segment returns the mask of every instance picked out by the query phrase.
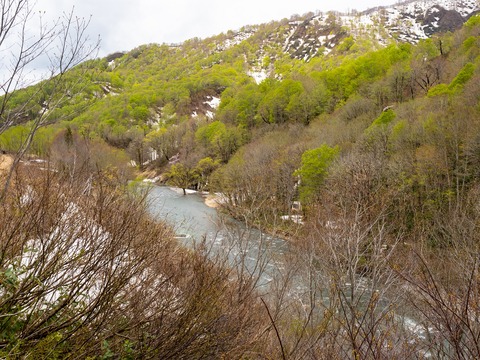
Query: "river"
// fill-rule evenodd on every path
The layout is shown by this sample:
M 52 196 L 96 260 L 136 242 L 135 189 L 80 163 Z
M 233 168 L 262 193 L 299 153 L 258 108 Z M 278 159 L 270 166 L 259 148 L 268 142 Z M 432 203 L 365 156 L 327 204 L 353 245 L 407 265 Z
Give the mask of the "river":
M 178 239 L 187 247 L 194 247 L 200 243 L 205 244 L 211 248 L 212 254 L 219 254 L 226 255 L 230 266 L 235 266 L 241 271 L 246 270 L 248 276 L 256 281 L 256 289 L 267 294 L 276 277 L 282 277 L 282 272 L 285 268 L 285 256 L 289 250 L 288 241 L 265 234 L 254 228 L 247 228 L 244 223 L 219 214 L 216 209 L 206 205 L 202 196 L 196 193 L 184 195 L 181 189 L 175 189 L 164 186 L 152 186 L 148 194 L 149 211 L 154 217 L 167 221 L 174 229 Z M 401 322 L 405 328 L 419 338 L 425 338 L 426 334 L 420 325 L 409 316 L 403 315 L 397 317 L 397 321 Z M 303 280 L 294 275 L 289 292 L 289 296 L 300 301 L 304 294 L 308 292 L 308 287 Z M 329 298 L 324 293 L 322 297 L 325 304 L 329 304 Z
M 213 208 L 206 205 L 202 196 L 196 193 L 184 195 L 181 189 L 176 189 L 164 186 L 152 186 L 148 195 L 149 211 L 154 217 L 165 220 L 173 227 L 178 239 L 186 246 L 193 247 L 202 242 L 211 248 L 213 254 L 223 253 L 228 256 L 230 265 L 244 267 L 252 277 L 259 277 L 258 287 L 267 288 L 275 276 L 284 267 L 283 256 L 288 250 L 288 244 L 285 240 L 268 235 L 254 228 L 247 228 L 244 223 L 235 220 L 227 216 L 222 216 Z

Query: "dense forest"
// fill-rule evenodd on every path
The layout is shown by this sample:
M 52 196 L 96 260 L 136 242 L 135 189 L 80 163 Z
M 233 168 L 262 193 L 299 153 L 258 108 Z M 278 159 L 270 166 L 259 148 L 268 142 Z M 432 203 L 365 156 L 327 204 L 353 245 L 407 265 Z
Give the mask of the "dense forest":
M 431 34 L 428 38 L 407 42 L 394 35 L 379 42 L 378 34 L 386 31 L 380 17 L 374 25 L 356 25 L 355 31 L 342 24 L 342 13 L 312 13 L 259 25 L 253 25 L 205 39 L 192 39 L 180 44 L 152 44 L 98 59 L 82 61 L 48 80 L 4 94 L 1 99 L 0 148 L 15 165 L 10 172 L 0 167 L 2 177 L 0 247 L 0 358 L 112 358 L 367 359 L 448 358 L 463 359 L 480 358 L 480 214 L 480 15 L 469 16 L 458 29 Z M 288 240 L 290 247 L 285 266 L 268 290 L 258 286 L 258 272 L 247 274 L 219 254 L 212 254 L 206 242 L 191 250 L 178 245 L 168 225 L 152 220 L 145 207 L 146 194 L 134 185 L 147 177 L 175 187 L 218 194 L 220 211 L 249 225 Z M 322 38 L 324 42 L 306 47 L 299 39 Z M 299 294 L 291 295 L 299 279 L 308 286 Z

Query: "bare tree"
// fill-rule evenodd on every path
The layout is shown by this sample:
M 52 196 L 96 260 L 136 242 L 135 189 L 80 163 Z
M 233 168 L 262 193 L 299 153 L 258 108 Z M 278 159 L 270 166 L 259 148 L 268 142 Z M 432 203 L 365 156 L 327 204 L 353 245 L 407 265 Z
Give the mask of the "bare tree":
M 409 285 L 411 301 L 422 320 L 422 325 L 427 336 L 426 350 L 433 356 L 437 358 L 470 359 L 480 357 L 480 310 L 478 305 L 480 301 L 480 284 L 479 263 L 480 255 L 478 231 L 478 213 L 479 189 L 477 184 L 464 196 L 463 203 L 452 207 L 447 216 L 439 211 L 433 218 L 436 231 L 428 234 L 433 242 L 443 245 L 432 249 L 427 246 L 412 246 L 411 251 L 413 267 L 408 271 L 401 271 L 400 274 Z
M 259 350 L 264 326 L 262 317 L 258 315 L 261 304 L 254 294 L 254 283 L 246 277 L 240 278 L 221 258 L 215 259 L 200 247 L 187 251 L 173 240 L 172 233 L 163 223 L 152 221 L 146 211 L 143 192 L 137 195 L 127 194 L 107 176 L 96 173 L 90 185 L 78 180 L 67 172 L 39 171 L 29 177 L 24 167 L 20 166 L 14 186 L 0 206 L 1 225 L 0 230 L 0 356 L 8 358 L 27 357 L 32 354 L 42 358 L 87 357 L 114 356 L 124 358 L 163 358 L 167 359 L 240 358 L 245 354 Z
M 296 318 L 311 332 L 306 331 L 301 343 L 302 356 L 296 358 L 362 358 L 375 359 L 416 357 L 417 345 L 416 336 L 403 326 L 404 300 L 401 279 L 394 270 L 397 257 L 400 235 L 392 232 L 389 198 L 393 196 L 392 191 L 382 186 L 382 159 L 371 154 L 357 157 L 344 156 L 327 178 L 323 188 L 319 189 L 322 202 L 309 210 L 304 238 L 299 243 L 299 258 L 303 257 L 307 285 L 304 298 L 305 315 Z
M 98 40 L 92 43 L 86 32 L 90 20 L 76 17 L 73 11 L 64 14 L 54 22 L 50 24 L 44 22 L 41 15 L 37 18 L 33 2 L 28 0 L 0 0 L 0 51 L 4 65 L 1 69 L 0 90 L 3 94 L 0 100 L 0 134 L 10 127 L 22 122 L 29 122 L 30 128 L 28 135 L 23 141 L 18 150 L 0 195 L 2 202 L 9 187 L 14 171 L 20 160 L 27 152 L 38 129 L 48 123 L 51 112 L 62 104 L 71 94 L 72 84 L 65 80 L 65 75 L 67 71 L 78 65 L 94 54 L 99 44 Z M 14 101 L 17 91 L 40 79 L 32 79 L 33 67 L 38 66 L 39 62 L 45 62 L 48 66 L 46 73 L 36 87 L 31 89 L 18 104 Z M 35 27 L 35 20 L 40 22 Z M 80 76 L 76 81 L 82 81 Z

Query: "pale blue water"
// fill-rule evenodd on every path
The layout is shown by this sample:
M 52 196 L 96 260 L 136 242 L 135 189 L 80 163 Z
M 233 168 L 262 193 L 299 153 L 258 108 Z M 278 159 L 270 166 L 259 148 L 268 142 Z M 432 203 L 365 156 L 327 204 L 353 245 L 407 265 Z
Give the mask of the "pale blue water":
M 259 274 L 261 279 L 260 286 L 268 285 L 278 271 L 283 268 L 283 256 L 289 247 L 285 240 L 273 237 L 253 228 L 247 228 L 243 223 L 218 214 L 217 210 L 206 205 L 201 195 L 197 194 L 191 194 L 183 195 L 183 191 L 163 186 L 152 186 L 148 195 L 149 210 L 154 217 L 166 221 L 174 228 L 179 240 L 187 246 L 193 246 L 205 238 L 207 246 L 211 246 L 213 254 L 223 253 L 227 255 L 231 266 L 237 266 L 244 267 L 248 273 L 254 276 Z
M 212 254 L 223 253 L 228 257 L 229 265 L 246 270 L 247 277 L 258 278 L 257 288 L 267 292 L 275 277 L 281 274 L 285 266 L 285 260 L 284 256 L 288 251 L 288 243 L 284 240 L 267 235 L 256 229 L 247 228 L 244 223 L 219 215 L 216 209 L 207 206 L 202 196 L 198 194 L 191 194 L 183 195 L 182 189 L 174 189 L 164 186 L 152 186 L 148 195 L 149 211 L 155 218 L 166 221 L 174 228 L 179 240 L 186 246 L 191 247 L 205 238 L 207 245 L 211 246 Z M 298 296 L 309 288 L 295 277 L 289 295 Z M 419 326 L 416 322 L 409 318 L 402 316 L 397 320 L 410 323 L 407 327 Z M 423 331 L 412 329 L 418 335 L 423 337 Z M 323 301 L 328 303 L 329 299 L 324 296 Z
M 193 194 L 183 195 L 182 189 L 174 189 L 163 186 L 152 186 L 148 197 L 149 201 L 149 210 L 156 218 L 167 221 L 175 230 L 178 235 L 187 235 L 198 239 L 204 236 L 210 237 L 214 235 L 219 227 L 220 219 L 215 209 L 205 205 L 203 198 L 197 194 Z

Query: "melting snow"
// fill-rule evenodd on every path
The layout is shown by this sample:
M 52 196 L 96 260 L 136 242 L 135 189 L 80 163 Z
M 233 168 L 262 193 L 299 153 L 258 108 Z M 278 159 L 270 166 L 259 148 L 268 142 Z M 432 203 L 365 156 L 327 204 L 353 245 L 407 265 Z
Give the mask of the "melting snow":
M 205 115 L 210 119 L 213 119 L 214 117 L 214 113 L 211 111 L 207 111 Z
M 249 31 L 236 33 L 233 37 L 230 38 L 225 40 L 223 44 L 221 44 L 217 45 L 217 50 L 222 51 L 226 50 L 234 46 L 239 44 L 250 37 L 256 32 L 251 30 Z
M 340 16 L 340 20 L 343 25 L 351 27 L 352 30 L 363 29 L 374 29 L 381 19 L 385 19 L 385 26 L 394 32 L 399 33 L 399 38 L 404 41 L 413 42 L 418 42 L 418 40 L 427 38 L 423 25 L 415 20 L 419 17 L 423 17 L 428 13 L 436 13 L 440 11 L 439 7 L 449 10 L 455 10 L 464 17 L 468 16 L 475 10 L 480 9 L 475 0 L 465 0 L 461 2 L 453 0 L 426 0 L 394 5 L 389 7 L 380 7 L 373 11 L 369 11 L 356 15 L 347 16 L 347 15 Z M 375 37 L 386 44 L 384 35 L 377 33 Z M 438 27 L 436 22 L 431 25 Z
M 208 104 L 211 108 L 216 109 L 217 109 L 220 104 L 220 98 L 216 97 L 211 97 L 211 100 L 205 102 L 205 104 Z
M 304 224 L 303 220 L 303 216 L 301 215 L 283 215 L 285 216 L 281 216 L 281 219 L 285 221 L 291 221 L 297 224 Z
M 249 71 L 247 74 L 253 78 L 258 85 L 268 77 L 268 75 L 266 71 L 262 69 L 263 70 L 257 71 Z
M 327 35 L 325 36 L 319 36 L 318 39 L 321 43 L 324 43 L 328 41 L 329 40 L 329 36 Z

